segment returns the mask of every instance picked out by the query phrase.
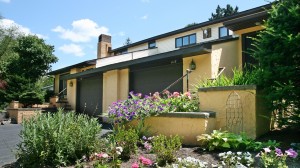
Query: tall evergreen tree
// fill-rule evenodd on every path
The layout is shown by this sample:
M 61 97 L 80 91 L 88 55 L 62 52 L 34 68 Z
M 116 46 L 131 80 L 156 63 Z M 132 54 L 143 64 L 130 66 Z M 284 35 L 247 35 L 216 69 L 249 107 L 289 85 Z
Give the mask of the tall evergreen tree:
M 264 24 L 265 29 L 260 32 L 257 39 L 255 39 L 255 44 L 256 48 L 253 52 L 253 55 L 259 63 L 257 69 L 259 72 L 258 83 L 264 90 L 266 94 L 266 97 L 269 103 L 269 108 L 276 113 L 277 119 L 280 125 L 295 123 L 299 124 L 300 120 L 300 44 L 300 5 L 299 0 L 278 0 L 273 4 L 271 9 L 268 11 L 269 17 Z
M 232 15 L 236 13 L 238 13 L 238 9 L 237 5 L 233 10 L 233 7 L 229 4 L 227 4 L 226 8 L 222 8 L 218 5 L 216 9 L 216 12 L 211 14 L 211 18 L 209 18 L 210 21 L 213 20 L 221 18 Z

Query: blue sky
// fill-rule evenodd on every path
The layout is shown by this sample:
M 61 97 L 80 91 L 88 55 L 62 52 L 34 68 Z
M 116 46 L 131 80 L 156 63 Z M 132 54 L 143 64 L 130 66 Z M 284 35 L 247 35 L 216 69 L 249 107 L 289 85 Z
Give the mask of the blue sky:
M 60 60 L 52 66 L 52 70 L 58 69 L 87 60 L 96 58 L 97 44 L 97 37 L 102 33 L 112 35 L 112 47 L 115 48 L 122 46 L 128 36 L 133 43 L 144 39 L 181 28 L 190 23 L 196 22 L 198 23 L 207 21 L 218 5 L 224 7 L 228 4 L 239 7 L 239 11 L 242 11 L 269 3 L 265 0 L 211 0 L 207 1 L 199 0 L 108 0 L 19 0 L 0 0 L 0 14 L 3 18 L 0 24 L 5 25 L 17 25 L 21 31 L 27 34 L 35 34 L 42 38 L 44 38 L 47 44 L 54 45 L 55 49 L 55 54 Z

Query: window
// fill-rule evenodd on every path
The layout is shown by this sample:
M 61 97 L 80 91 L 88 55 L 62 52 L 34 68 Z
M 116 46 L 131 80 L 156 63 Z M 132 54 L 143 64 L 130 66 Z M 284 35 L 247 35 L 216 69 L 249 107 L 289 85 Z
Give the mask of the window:
M 211 28 L 206 28 L 208 29 L 203 30 L 203 39 L 210 38 L 211 36 Z
M 219 30 L 219 38 L 227 37 L 228 36 L 233 34 L 233 32 L 225 27 L 220 27 Z
M 117 51 L 115 55 L 120 55 L 129 53 L 128 52 L 127 47 L 126 49 L 124 49 Z
M 191 34 L 191 35 L 180 37 L 175 39 L 175 47 L 177 48 L 190 45 L 193 44 L 197 43 L 196 42 L 196 34 Z
M 148 47 L 149 49 L 156 48 L 156 42 L 154 41 L 152 41 L 148 43 Z

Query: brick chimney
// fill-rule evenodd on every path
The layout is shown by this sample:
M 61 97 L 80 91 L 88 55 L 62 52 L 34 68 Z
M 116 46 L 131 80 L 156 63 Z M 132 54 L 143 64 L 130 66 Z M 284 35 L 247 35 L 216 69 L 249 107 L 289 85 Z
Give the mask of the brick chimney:
M 111 36 L 103 34 L 102 34 L 99 36 L 98 43 L 97 57 L 98 59 L 101 58 L 106 57 L 110 55 L 109 51 L 111 50 Z

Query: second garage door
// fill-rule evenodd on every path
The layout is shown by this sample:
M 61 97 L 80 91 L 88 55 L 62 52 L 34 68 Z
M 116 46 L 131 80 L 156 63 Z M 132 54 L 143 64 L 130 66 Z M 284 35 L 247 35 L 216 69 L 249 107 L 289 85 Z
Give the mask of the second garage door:
M 91 116 L 97 116 L 102 114 L 102 93 L 103 79 L 102 75 L 103 74 L 92 77 L 80 79 L 78 80 L 77 101 L 77 110 L 80 114 L 81 113 L 87 114 Z
M 130 68 L 130 91 L 134 91 L 136 93 L 141 93 L 144 95 L 149 95 L 149 93 L 160 92 L 162 91 L 172 83 L 181 77 L 183 73 L 182 71 L 183 67 L 182 61 L 183 60 L 180 59 L 176 60 L 170 60 L 153 63 L 150 63 L 133 67 Z M 169 91 L 174 92 L 174 91 L 181 92 L 182 92 L 183 88 L 183 82 L 181 81 L 169 89 Z

